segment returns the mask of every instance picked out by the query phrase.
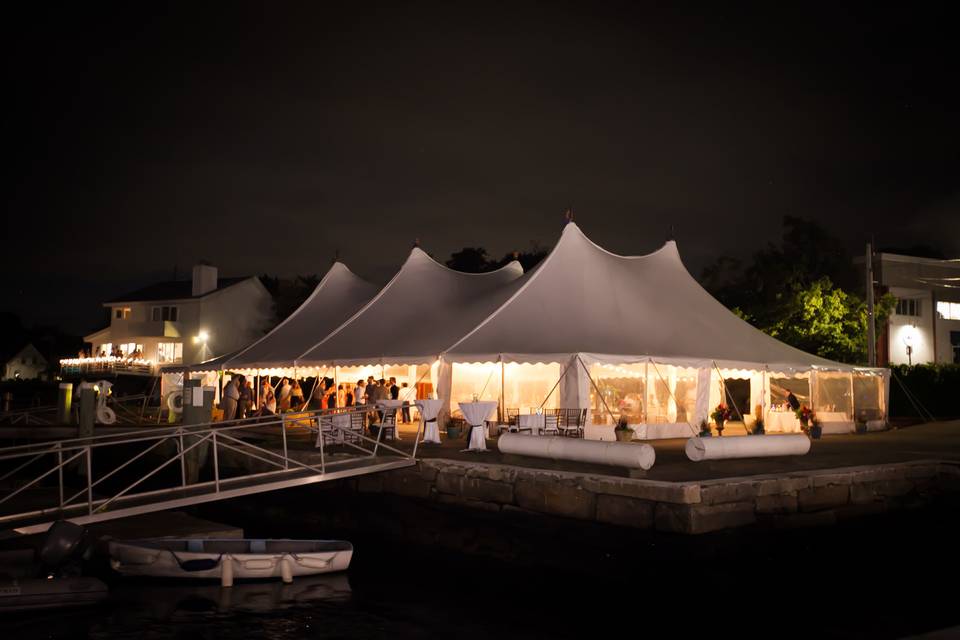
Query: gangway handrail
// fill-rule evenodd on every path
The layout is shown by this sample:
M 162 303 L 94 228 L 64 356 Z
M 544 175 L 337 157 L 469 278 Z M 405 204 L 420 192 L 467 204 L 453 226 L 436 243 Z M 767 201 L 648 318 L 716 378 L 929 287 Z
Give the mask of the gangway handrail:
M 343 477 L 414 464 L 416 448 L 412 454 L 381 442 L 385 430 L 379 429 L 376 438 L 335 423 L 329 416 L 338 414 L 369 413 L 375 405 L 361 405 L 356 407 L 296 412 L 290 419 L 284 415 L 189 425 L 177 425 L 9 447 L 0 449 L 0 462 L 27 458 L 0 479 L 29 475 L 24 470 L 43 459 L 55 455 L 53 468 L 40 470 L 35 477 L 22 479 L 23 484 L 0 497 L 1 505 L 58 473 L 58 497 L 43 499 L 53 503 L 15 513 L 0 513 L 0 527 L 40 518 L 43 522 L 34 522 L 17 530 L 35 529 L 61 516 L 86 522 L 163 509 L 167 505 L 190 504 L 250 493 L 323 480 L 329 477 Z M 291 420 L 318 434 L 319 462 L 296 460 L 287 449 L 287 428 Z M 171 440 L 176 444 L 176 453 L 164 454 L 165 458 L 147 472 L 137 471 L 137 476 L 125 479 L 108 491 L 112 495 L 94 496 L 93 489 L 104 487 L 103 483 Z M 94 450 L 138 443 L 149 445 L 94 478 L 92 461 Z M 277 468 L 264 472 L 255 472 L 248 468 L 238 475 L 223 476 L 219 459 L 220 450 L 230 451 Z M 365 453 L 365 457 L 353 456 L 328 462 L 323 442 L 324 434 L 331 430 L 343 436 L 337 441 Z M 201 481 L 198 475 L 206 453 L 191 455 L 190 482 L 187 478 L 187 455 L 208 442 L 213 449 L 213 479 Z M 156 489 L 136 490 L 146 481 L 178 461 L 180 466 L 179 483 L 164 475 L 160 481 L 172 486 Z M 283 453 L 253 443 L 240 437 L 247 434 L 269 436 L 278 426 L 282 437 Z M 65 469 L 80 464 L 83 468 L 80 474 L 86 476 L 81 487 L 63 482 Z M 384 462 L 370 464 L 361 461 L 376 458 L 381 449 L 396 455 L 388 456 Z M 65 489 L 74 487 L 81 489 L 66 498 Z M 372 445 L 372 450 L 364 448 L 363 444 Z
M 85 436 L 80 436 L 54 441 L 64 448 L 69 448 L 73 445 L 85 446 L 93 441 L 99 442 L 110 439 L 125 439 L 133 434 L 139 434 L 136 439 L 148 439 L 152 437 L 164 437 L 168 435 L 189 435 L 197 431 L 215 428 L 222 431 L 237 428 L 265 427 L 285 423 L 290 420 L 305 421 L 324 414 L 335 415 L 334 411 L 344 413 L 343 409 L 332 410 L 326 409 L 296 412 L 296 418 L 289 418 L 284 414 L 278 414 L 265 420 L 264 416 L 236 419 L 228 421 L 215 421 L 186 425 L 181 424 L 158 426 L 145 426 L 137 428 L 125 427 L 122 432 Z M 0 461 L 8 453 L 32 450 L 42 450 L 51 445 L 50 440 L 0 448 Z M 368 411 L 368 405 L 359 405 L 357 410 Z

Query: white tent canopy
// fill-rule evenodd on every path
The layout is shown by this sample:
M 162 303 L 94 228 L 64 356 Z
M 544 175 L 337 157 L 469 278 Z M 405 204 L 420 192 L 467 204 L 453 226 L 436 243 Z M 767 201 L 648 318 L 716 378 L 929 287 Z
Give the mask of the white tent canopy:
M 303 304 L 287 318 L 259 340 L 231 355 L 217 359 L 204 365 L 215 364 L 217 369 L 252 369 L 276 367 L 289 367 L 303 351 L 305 346 L 315 341 L 318 336 L 326 335 L 351 316 L 375 295 L 377 288 L 354 274 L 342 262 L 335 262 Z
M 415 247 L 397 274 L 374 298 L 352 317 L 331 333 L 317 331 L 315 345 L 296 359 L 296 366 L 307 366 L 363 364 L 426 364 L 434 362 L 445 347 L 451 344 L 480 323 L 515 291 L 523 270 L 518 261 L 513 261 L 495 271 L 478 274 L 469 274 L 453 270 L 437 262 L 419 248 Z
M 618 256 L 591 242 L 573 222 L 565 227 L 559 242 L 537 269 L 529 273 L 515 293 L 478 326 L 444 350 L 446 359 L 458 361 L 490 361 L 502 355 L 509 362 L 565 361 L 571 353 L 605 354 L 602 359 L 631 361 L 644 356 L 696 367 L 713 360 L 722 367 L 753 368 L 759 365 L 791 371 L 818 367 L 850 371 L 852 367 L 803 352 L 771 337 L 738 318 L 702 288 L 685 269 L 673 240 L 646 256 Z

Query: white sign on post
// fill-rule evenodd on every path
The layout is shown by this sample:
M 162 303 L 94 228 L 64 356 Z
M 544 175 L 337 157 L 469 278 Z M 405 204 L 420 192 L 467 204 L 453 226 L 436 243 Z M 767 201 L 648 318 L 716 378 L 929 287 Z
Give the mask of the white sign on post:
M 197 393 L 193 393 L 192 406 L 197 407 L 204 407 L 204 396 L 202 388 L 196 388 Z

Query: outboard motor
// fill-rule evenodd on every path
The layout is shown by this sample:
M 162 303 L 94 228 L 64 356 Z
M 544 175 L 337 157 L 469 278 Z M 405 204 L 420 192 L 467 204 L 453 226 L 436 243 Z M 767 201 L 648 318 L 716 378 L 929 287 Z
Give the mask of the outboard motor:
M 79 564 L 89 547 L 89 542 L 86 527 L 67 521 L 61 520 L 53 523 L 48 530 L 46 537 L 38 553 L 42 576 L 65 575 L 75 575 L 79 573 Z

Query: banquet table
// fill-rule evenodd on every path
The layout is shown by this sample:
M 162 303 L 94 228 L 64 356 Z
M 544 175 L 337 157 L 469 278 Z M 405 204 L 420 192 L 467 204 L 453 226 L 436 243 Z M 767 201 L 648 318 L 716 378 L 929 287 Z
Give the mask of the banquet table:
M 318 433 L 317 446 L 320 446 L 320 441 L 323 436 L 323 422 L 329 420 L 329 424 L 333 426 L 330 436 L 335 444 L 343 444 L 345 430 L 349 430 L 351 426 L 349 414 L 335 414 L 331 416 L 324 416 L 320 418 L 321 424 L 321 428 Z
M 523 430 L 530 429 L 531 435 L 541 435 L 545 427 L 545 414 L 524 414 L 518 416 L 517 419 L 518 430 Z
M 442 406 L 443 401 L 439 399 L 421 399 L 414 402 L 419 409 L 424 427 L 424 433 L 422 442 L 441 443 L 437 421 L 437 417 Z
M 486 433 L 485 422 L 496 409 L 498 405 L 498 401 L 480 401 L 476 402 L 463 402 L 458 404 L 467 423 L 471 425 L 471 430 L 468 448 L 469 451 L 486 451 Z
M 767 415 L 767 420 L 765 426 L 765 430 L 771 432 L 781 432 L 788 433 L 801 431 L 800 422 L 792 411 L 770 411 Z

